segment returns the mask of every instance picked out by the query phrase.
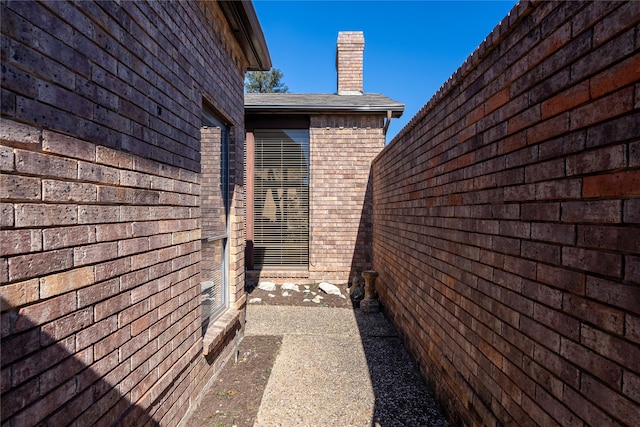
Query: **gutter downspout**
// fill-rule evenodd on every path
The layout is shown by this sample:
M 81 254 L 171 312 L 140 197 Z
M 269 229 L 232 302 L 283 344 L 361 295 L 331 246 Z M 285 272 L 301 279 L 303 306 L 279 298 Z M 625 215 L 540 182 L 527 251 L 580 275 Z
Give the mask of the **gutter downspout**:
M 383 131 L 384 136 L 386 136 L 388 128 L 389 127 L 392 116 L 392 110 L 387 110 L 386 119 L 384 126 Z

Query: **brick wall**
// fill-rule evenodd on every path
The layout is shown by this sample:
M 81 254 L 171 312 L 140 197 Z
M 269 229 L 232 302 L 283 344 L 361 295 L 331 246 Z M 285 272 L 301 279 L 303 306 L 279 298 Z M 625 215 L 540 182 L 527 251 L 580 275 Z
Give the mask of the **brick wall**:
M 640 2 L 520 2 L 374 162 L 374 268 L 381 274 L 376 284 L 382 301 L 453 423 L 492 425 L 637 425 L 640 400 Z
M 197 2 L 157 4 L 153 2 L 89 2 L 73 3 L 60 1 L 38 2 L 10 2 L 3 3 L 2 24 L 3 41 L 2 48 L 3 78 L 2 115 L 23 122 L 55 130 L 106 146 L 195 171 L 199 171 L 199 148 L 198 143 L 202 94 L 218 110 L 237 123 L 243 115 L 243 104 L 229 101 L 243 98 L 243 75 L 239 69 L 245 60 L 215 2 Z
M 385 138 L 383 131 L 384 117 L 379 115 L 324 115 L 311 117 L 310 134 L 311 165 L 310 190 L 310 257 L 309 276 L 316 281 L 330 280 L 346 284 L 352 276 L 359 275 L 361 271 L 371 268 L 371 231 L 372 200 L 370 176 L 371 162 L 384 146 Z
M 353 276 L 359 276 L 363 270 L 370 269 L 372 264 L 371 243 L 372 202 L 371 162 L 385 145 L 384 116 L 379 114 L 360 114 L 356 115 L 338 114 L 310 115 L 309 133 L 310 141 L 309 243 L 309 266 L 303 269 L 266 269 L 249 271 L 249 281 L 270 280 L 280 282 L 314 283 L 329 281 L 338 284 L 347 284 Z
M 244 198 L 242 189 L 243 77 L 248 63 L 215 2 L 55 2 L 2 2 L 2 120 L 0 127 L 1 208 L 2 212 L 0 279 L 2 357 L 0 377 L 3 425 L 113 425 L 177 425 L 211 377 L 231 353 L 243 321 L 243 241 Z M 203 97 L 231 126 L 230 309 L 211 330 L 218 333 L 207 342 L 202 338 L 199 301 L 200 243 L 200 126 Z

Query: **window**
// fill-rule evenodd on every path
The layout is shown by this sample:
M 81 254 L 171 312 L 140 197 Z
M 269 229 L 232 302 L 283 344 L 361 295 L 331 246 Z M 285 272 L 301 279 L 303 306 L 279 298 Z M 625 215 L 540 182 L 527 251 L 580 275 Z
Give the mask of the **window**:
M 201 139 L 201 226 L 202 232 L 201 251 L 202 255 L 201 264 L 201 287 L 202 329 L 204 335 L 210 322 L 214 320 L 227 307 L 228 295 L 228 238 L 229 196 L 229 127 L 210 111 L 205 109 L 202 116 Z
M 308 268 L 309 250 L 309 131 L 300 129 L 292 130 L 254 130 L 255 151 L 254 170 L 254 265 L 259 268 L 270 267 L 301 267 Z

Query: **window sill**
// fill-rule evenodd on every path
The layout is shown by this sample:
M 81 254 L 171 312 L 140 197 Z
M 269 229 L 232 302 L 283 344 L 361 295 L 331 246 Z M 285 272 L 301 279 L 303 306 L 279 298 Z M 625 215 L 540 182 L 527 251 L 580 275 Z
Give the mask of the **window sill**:
M 203 339 L 203 355 L 206 356 L 215 352 L 222 343 L 225 342 L 227 336 L 232 332 L 241 329 L 241 324 L 240 320 L 241 314 L 240 310 L 234 308 L 230 308 L 216 319 L 208 328 Z

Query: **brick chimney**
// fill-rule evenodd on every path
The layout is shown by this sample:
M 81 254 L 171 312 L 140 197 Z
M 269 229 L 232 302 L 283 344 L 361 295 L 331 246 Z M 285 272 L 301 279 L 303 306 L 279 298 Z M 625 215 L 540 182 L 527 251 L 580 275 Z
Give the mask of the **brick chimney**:
M 362 31 L 351 31 L 349 32 L 339 32 L 337 43 L 336 63 L 337 75 L 337 89 L 339 95 L 363 95 L 363 64 L 364 36 Z

